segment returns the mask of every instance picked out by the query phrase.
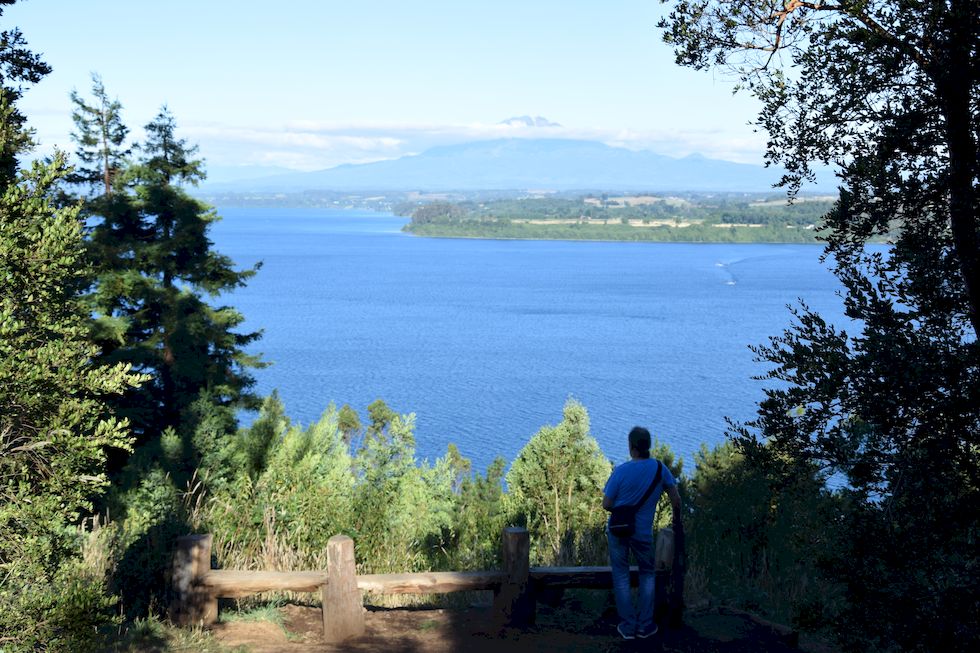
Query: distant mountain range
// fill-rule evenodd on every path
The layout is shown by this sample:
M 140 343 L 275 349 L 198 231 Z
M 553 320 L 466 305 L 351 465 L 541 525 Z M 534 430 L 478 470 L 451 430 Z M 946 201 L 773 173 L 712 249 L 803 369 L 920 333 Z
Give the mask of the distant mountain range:
M 781 177 L 778 170 L 691 155 L 678 159 L 646 151 L 635 151 L 586 140 L 515 138 L 474 142 L 433 148 L 420 154 L 366 164 L 347 164 L 319 171 L 290 173 L 222 183 L 208 183 L 201 188 L 206 192 L 296 192 L 310 190 L 352 191 L 465 190 L 499 190 L 510 189 L 561 190 L 704 191 L 767 191 Z M 513 120 L 534 123 L 545 119 L 521 117 Z

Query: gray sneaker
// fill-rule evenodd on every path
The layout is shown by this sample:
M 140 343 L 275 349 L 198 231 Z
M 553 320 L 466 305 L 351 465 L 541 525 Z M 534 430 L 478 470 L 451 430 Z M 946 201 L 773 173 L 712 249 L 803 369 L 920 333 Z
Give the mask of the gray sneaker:
M 635 636 L 641 639 L 645 639 L 650 637 L 654 635 L 658 632 L 658 627 L 656 623 L 654 623 L 649 626 L 645 628 L 641 628 L 636 631 Z
M 631 630 L 623 624 L 617 624 L 617 630 L 618 632 L 624 640 L 631 640 L 635 639 L 635 636 Z

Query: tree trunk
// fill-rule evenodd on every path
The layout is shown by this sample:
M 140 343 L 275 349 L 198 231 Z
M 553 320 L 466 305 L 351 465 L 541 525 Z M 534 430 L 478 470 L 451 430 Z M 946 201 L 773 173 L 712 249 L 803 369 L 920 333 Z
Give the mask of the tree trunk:
M 970 95 L 977 82 L 974 78 L 976 66 L 971 60 L 971 52 L 976 36 L 978 14 L 976 1 L 962 0 L 952 3 L 949 19 L 950 31 L 948 46 L 945 50 L 946 60 L 937 61 L 937 88 L 945 121 L 946 140 L 949 153 L 949 207 L 951 227 L 955 250 L 969 303 L 969 315 L 976 337 L 980 341 L 980 249 L 977 192 L 975 183 L 978 152 L 971 123 L 973 118 L 970 106 Z
M 105 196 L 111 196 L 110 156 L 109 158 L 110 147 L 108 129 L 108 116 L 104 108 L 100 115 L 100 120 L 102 132 L 103 173 L 103 177 Z

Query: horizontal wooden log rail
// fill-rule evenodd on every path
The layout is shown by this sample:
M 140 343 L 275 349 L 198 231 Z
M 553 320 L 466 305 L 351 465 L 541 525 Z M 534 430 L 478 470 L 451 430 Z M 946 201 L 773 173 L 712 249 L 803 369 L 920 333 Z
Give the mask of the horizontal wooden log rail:
M 362 591 L 380 594 L 431 594 L 498 589 L 506 576 L 503 571 L 466 571 L 462 572 L 433 572 L 357 575 L 356 580 L 357 588 Z M 212 569 L 204 574 L 200 581 L 201 586 L 220 598 L 239 598 L 263 592 L 319 592 L 328 581 L 327 572 L 293 571 L 247 571 Z M 611 567 L 530 567 L 529 577 L 536 587 L 602 589 L 611 587 Z M 638 568 L 634 565 L 631 569 L 631 584 L 636 587 L 638 580 Z
M 319 592 L 327 582 L 328 576 L 326 572 L 297 571 L 288 572 L 265 571 L 210 570 L 204 574 L 200 581 L 201 585 L 211 591 L 215 596 L 225 598 L 239 598 L 257 593 L 282 591 L 303 592 Z
M 505 574 L 500 571 L 469 571 L 465 572 L 434 572 L 358 575 L 356 581 L 359 590 L 381 594 L 435 594 L 465 591 L 490 590 L 498 589 L 505 578 Z
M 529 571 L 529 578 L 538 587 L 596 589 L 606 589 L 612 587 L 612 572 L 610 566 L 596 566 L 592 567 L 532 567 Z M 635 587 L 638 583 L 638 567 L 632 566 L 630 570 L 631 585 Z
M 465 591 L 493 590 L 495 594 L 494 609 L 501 624 L 521 625 L 534 623 L 536 596 L 541 590 L 574 588 L 607 589 L 612 586 L 611 568 L 607 566 L 583 567 L 529 567 L 529 534 L 524 528 L 507 528 L 503 535 L 503 569 L 486 571 L 434 572 L 356 575 L 353 541 L 347 536 L 334 536 L 328 543 L 328 571 L 246 571 L 210 569 L 212 535 L 192 535 L 179 538 L 173 564 L 172 581 L 176 598 L 171 607 L 171 619 L 180 624 L 209 625 L 217 621 L 217 598 L 239 598 L 258 593 L 284 591 L 321 593 L 325 640 L 339 642 L 364 632 L 362 592 L 382 594 L 436 594 Z M 656 554 L 658 586 L 666 579 L 673 561 L 673 536 L 670 529 L 663 529 L 658 535 Z M 631 585 L 638 583 L 638 569 L 631 567 Z

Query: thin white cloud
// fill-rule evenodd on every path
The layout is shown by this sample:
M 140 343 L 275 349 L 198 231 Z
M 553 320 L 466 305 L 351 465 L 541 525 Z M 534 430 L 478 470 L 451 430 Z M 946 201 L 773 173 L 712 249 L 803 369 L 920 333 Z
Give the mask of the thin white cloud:
M 644 130 L 565 127 L 560 125 L 534 126 L 518 122 L 441 124 L 327 122 L 304 120 L 273 127 L 233 127 L 221 125 L 188 125 L 184 131 L 188 137 L 201 143 L 202 151 L 211 161 L 223 164 L 274 164 L 301 170 L 322 169 L 345 163 L 361 163 L 394 158 L 424 151 L 433 147 L 473 141 L 506 138 L 562 138 L 591 140 L 635 150 L 649 150 L 668 156 L 681 157 L 696 153 L 709 157 L 757 164 L 761 162 L 765 141 L 761 136 L 725 133 L 718 130 L 680 130 L 672 128 Z
M 395 152 L 403 142 L 399 138 L 388 136 L 366 136 L 338 133 L 330 133 L 287 129 L 279 130 L 234 127 L 230 128 L 220 127 L 191 127 L 184 130 L 189 137 L 203 139 L 213 139 L 274 146 L 287 146 L 329 151 L 334 149 L 389 150 Z

